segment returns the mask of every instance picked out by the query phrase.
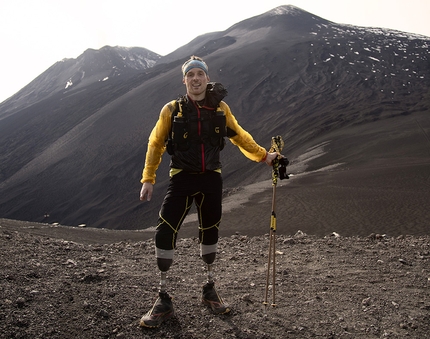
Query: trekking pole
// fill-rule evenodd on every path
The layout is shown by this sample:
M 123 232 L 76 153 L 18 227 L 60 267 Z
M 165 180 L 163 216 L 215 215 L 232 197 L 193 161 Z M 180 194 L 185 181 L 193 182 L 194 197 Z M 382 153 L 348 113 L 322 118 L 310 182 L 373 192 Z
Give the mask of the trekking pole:
M 272 185 L 273 189 L 272 196 L 272 205 L 270 229 L 269 240 L 269 251 L 267 271 L 266 277 L 265 298 L 264 304 L 266 310 L 268 303 L 268 299 L 269 283 L 271 274 L 272 272 L 272 302 L 271 306 L 276 307 L 275 292 L 276 264 L 276 214 L 275 210 L 276 200 L 276 188 L 279 175 L 279 167 L 280 161 L 285 170 L 287 163 L 282 156 L 278 155 L 272 163 Z M 284 145 L 284 143 L 280 135 L 276 137 L 272 137 L 270 152 L 277 152 L 279 155 Z M 283 170 L 281 177 L 281 179 L 288 178 Z

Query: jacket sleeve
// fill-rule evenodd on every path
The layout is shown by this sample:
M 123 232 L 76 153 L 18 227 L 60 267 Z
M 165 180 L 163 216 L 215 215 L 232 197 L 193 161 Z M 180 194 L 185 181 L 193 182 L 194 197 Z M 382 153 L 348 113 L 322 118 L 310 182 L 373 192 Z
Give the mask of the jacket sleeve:
M 227 128 L 233 131 L 235 135 L 230 137 L 229 138 L 232 143 L 237 146 L 244 155 L 251 160 L 258 162 L 264 161 L 266 157 L 266 149 L 261 146 L 255 142 L 252 136 L 239 125 L 236 119 L 232 113 L 229 107 L 223 100 L 220 104 L 220 108 L 225 112 L 226 118 L 226 122 Z
M 166 143 L 171 126 L 171 115 L 174 109 L 175 101 L 172 101 L 164 106 L 161 111 L 158 120 L 151 133 L 149 137 L 148 146 L 145 161 L 144 170 L 143 168 L 141 183 L 148 182 L 155 185 L 156 172 L 162 159 L 162 155 L 163 155 L 166 149 Z

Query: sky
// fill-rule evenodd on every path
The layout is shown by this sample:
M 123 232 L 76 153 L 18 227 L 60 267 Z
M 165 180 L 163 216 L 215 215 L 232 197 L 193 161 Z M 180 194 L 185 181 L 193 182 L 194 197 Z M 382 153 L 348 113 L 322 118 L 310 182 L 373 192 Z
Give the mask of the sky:
M 0 0 L 0 65 L 1 69 L 0 86 L 0 103 L 24 87 L 56 62 L 66 58 L 76 58 L 88 48 L 98 49 L 104 46 L 143 47 L 161 55 L 165 55 L 186 44 L 198 36 L 209 32 L 222 31 L 241 21 L 268 11 L 282 5 L 293 5 L 328 20 L 338 23 L 369 27 L 380 27 L 420 34 L 430 37 L 430 0 L 280 0 L 261 0 L 257 1 L 241 0 L 190 1 L 172 0 L 32 0 Z

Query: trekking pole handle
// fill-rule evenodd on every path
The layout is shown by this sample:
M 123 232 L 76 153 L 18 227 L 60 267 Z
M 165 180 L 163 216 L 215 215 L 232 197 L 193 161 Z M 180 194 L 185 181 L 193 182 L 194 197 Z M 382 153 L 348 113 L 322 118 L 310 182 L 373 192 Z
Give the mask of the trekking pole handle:
M 272 184 L 275 185 L 277 184 L 277 181 L 279 177 L 279 160 L 282 156 L 280 154 L 284 146 L 283 138 L 279 135 L 275 137 L 272 137 L 271 143 L 270 152 L 277 152 L 278 156 L 272 161 Z

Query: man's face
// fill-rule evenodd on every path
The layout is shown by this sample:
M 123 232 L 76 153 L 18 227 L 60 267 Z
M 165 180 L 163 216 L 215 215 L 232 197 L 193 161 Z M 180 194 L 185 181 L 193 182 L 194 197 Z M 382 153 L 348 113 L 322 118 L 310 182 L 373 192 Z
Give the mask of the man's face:
M 208 82 L 210 81 L 209 77 L 202 69 L 198 68 L 193 68 L 187 72 L 183 79 L 183 83 L 186 85 L 187 93 L 193 101 L 199 101 L 204 99 Z

